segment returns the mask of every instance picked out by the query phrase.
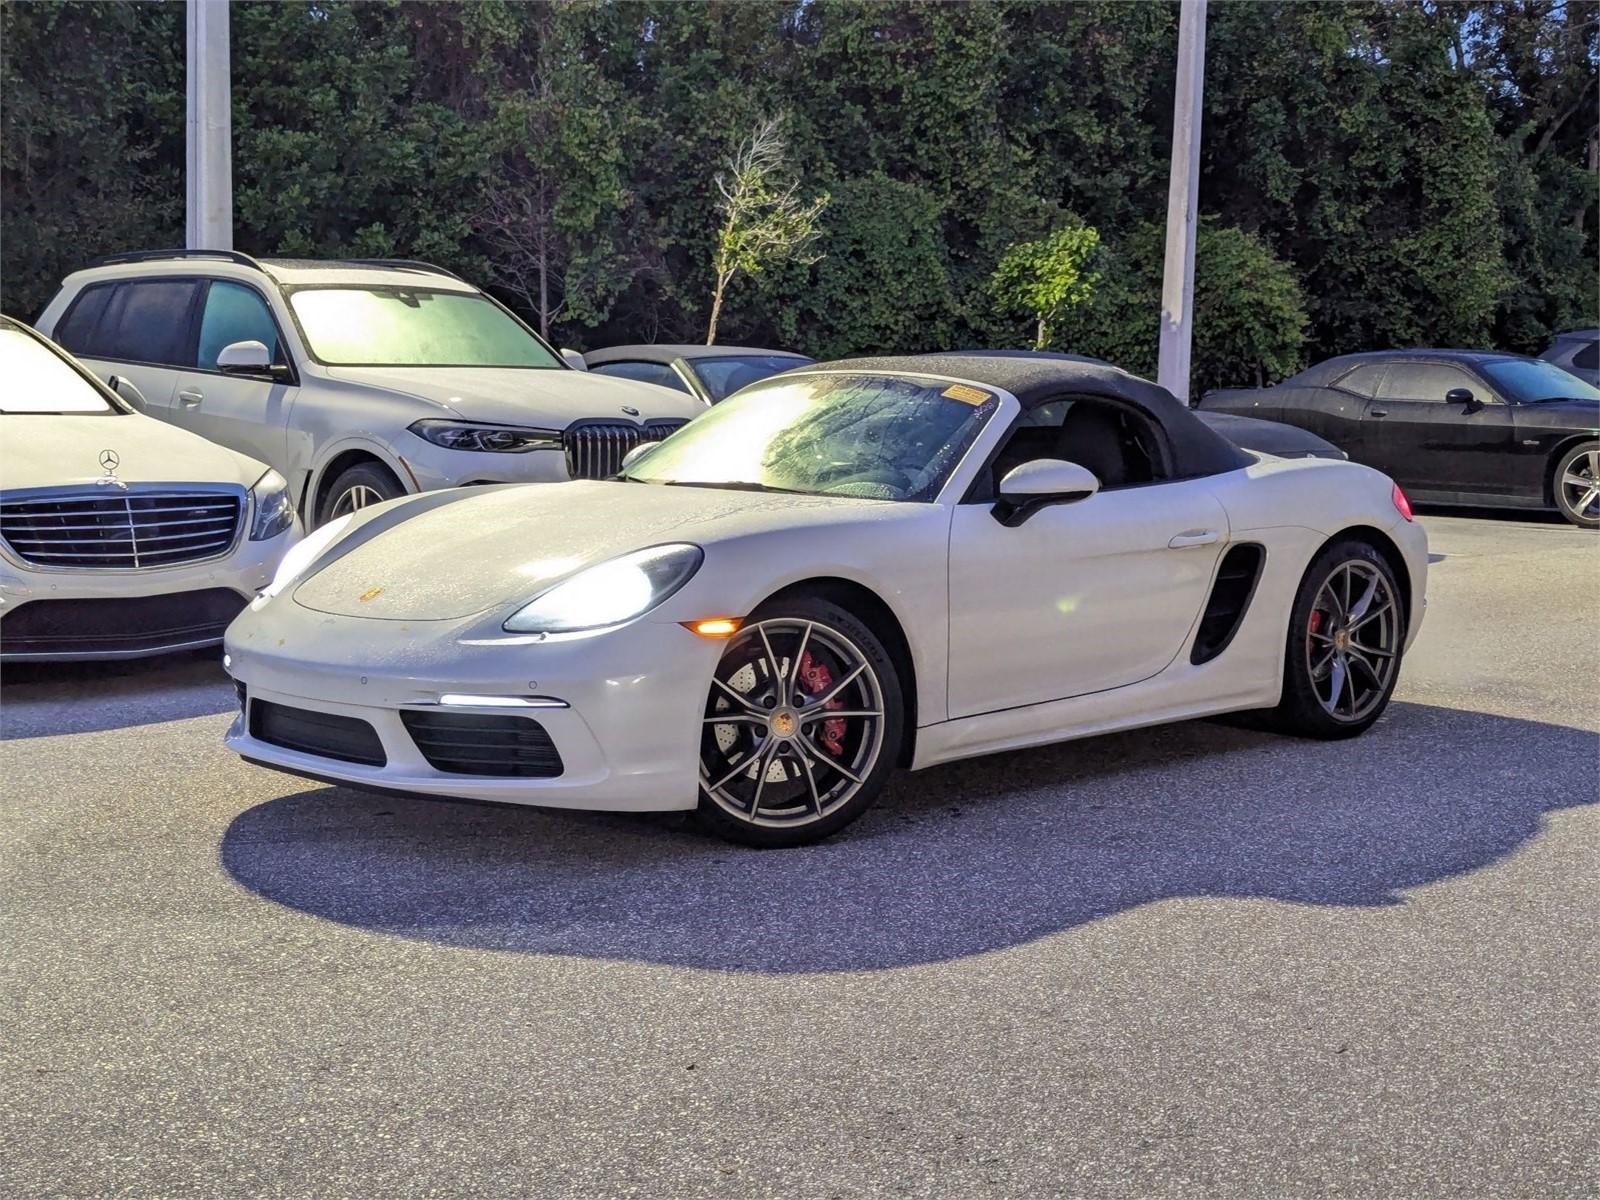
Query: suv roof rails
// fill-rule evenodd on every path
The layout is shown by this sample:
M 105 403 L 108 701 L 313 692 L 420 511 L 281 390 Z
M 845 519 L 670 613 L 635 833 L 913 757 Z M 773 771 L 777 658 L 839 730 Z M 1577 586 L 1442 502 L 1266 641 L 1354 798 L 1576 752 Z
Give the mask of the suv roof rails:
M 265 269 L 257 259 L 243 253 L 231 250 L 179 249 L 138 251 L 100 256 L 91 260 L 86 266 L 93 268 L 110 265 L 151 261 L 199 258 L 220 259 L 264 271 Z
M 441 275 L 464 282 L 459 275 L 445 268 L 421 260 L 399 259 L 341 259 L 332 261 L 327 265 L 345 265 L 410 270 Z

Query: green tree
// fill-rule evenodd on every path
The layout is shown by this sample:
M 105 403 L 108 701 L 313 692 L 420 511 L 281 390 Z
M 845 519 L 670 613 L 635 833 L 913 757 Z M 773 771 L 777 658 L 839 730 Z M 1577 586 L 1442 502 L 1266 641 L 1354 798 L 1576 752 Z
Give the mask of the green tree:
M 1041 240 L 1012 245 L 1003 256 L 990 281 L 990 292 L 1002 308 L 1026 313 L 1035 322 L 1034 349 L 1043 350 L 1051 344 L 1051 325 L 1073 308 L 1089 299 L 1100 276 L 1090 268 L 1100 246 L 1099 231 L 1074 220 Z
M 1197 392 L 1211 387 L 1275 382 L 1299 369 L 1307 316 L 1292 266 L 1275 257 L 1259 236 L 1217 224 L 1213 218 L 1205 218 L 1197 232 L 1192 385 Z M 1141 226 L 1107 253 L 1102 284 L 1089 302 L 1073 313 L 1060 341 L 1070 350 L 1104 358 L 1133 373 L 1155 378 L 1159 344 L 1159 318 L 1165 238 L 1164 225 L 1152 222 Z
M 758 276 L 774 263 L 785 261 L 814 262 L 821 254 L 808 251 L 819 235 L 818 219 L 830 200 L 825 192 L 804 203 L 799 198 L 799 182 L 790 177 L 788 146 L 779 118 L 764 120 L 744 140 L 715 179 L 722 218 L 715 245 L 713 263 L 715 280 L 706 343 L 713 344 L 727 288 L 738 274 Z

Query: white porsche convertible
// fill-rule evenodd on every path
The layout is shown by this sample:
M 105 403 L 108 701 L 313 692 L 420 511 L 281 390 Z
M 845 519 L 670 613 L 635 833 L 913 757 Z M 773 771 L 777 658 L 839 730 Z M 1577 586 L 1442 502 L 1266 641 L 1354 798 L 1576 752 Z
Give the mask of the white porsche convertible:
M 1212 432 L 1163 389 L 1101 364 L 997 357 L 846 360 L 789 373 L 742 392 L 656 446 L 639 448 L 616 480 L 434 492 L 367 509 L 323 527 L 290 554 L 271 586 L 229 629 L 225 649 L 244 704 L 227 743 L 247 759 L 303 776 L 365 788 L 551 806 L 621 810 L 695 809 L 713 832 L 755 845 L 799 845 L 837 831 L 869 807 L 893 770 L 1154 723 L 1260 708 L 1288 732 L 1329 739 L 1360 733 L 1383 712 L 1423 612 L 1427 541 L 1400 490 L 1381 473 L 1347 462 L 1248 455 Z

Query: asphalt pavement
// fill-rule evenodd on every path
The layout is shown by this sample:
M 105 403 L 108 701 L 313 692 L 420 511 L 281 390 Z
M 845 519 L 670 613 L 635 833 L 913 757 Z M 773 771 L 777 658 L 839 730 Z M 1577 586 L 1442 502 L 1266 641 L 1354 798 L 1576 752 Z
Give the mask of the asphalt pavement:
M 1389 714 L 1362 739 L 1317 745 L 1205 721 L 904 773 L 874 813 L 823 847 L 762 854 L 702 839 L 677 816 L 569 815 L 362 795 L 246 766 L 220 746 L 235 702 L 214 654 L 110 666 L 9 669 L 0 696 L 4 952 L 0 959 L 0 1196 L 586 1196 L 1561 1197 L 1600 1194 L 1600 886 L 1600 539 L 1547 521 L 1426 515 L 1435 554 L 1428 617 Z

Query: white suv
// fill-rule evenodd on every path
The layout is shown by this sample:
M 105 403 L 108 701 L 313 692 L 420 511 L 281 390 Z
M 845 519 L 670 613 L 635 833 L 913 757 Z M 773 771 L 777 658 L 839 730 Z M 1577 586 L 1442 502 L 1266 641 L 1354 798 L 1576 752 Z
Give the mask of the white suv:
M 231 251 L 159 251 L 110 256 L 68 276 L 36 324 L 143 411 L 270 464 L 286 478 L 308 525 L 401 494 L 458 485 L 603 477 L 616 473 L 627 450 L 644 441 L 658 440 L 706 408 L 696 399 L 657 387 L 575 371 L 552 348 L 493 299 L 448 271 L 420 262 L 259 260 Z

